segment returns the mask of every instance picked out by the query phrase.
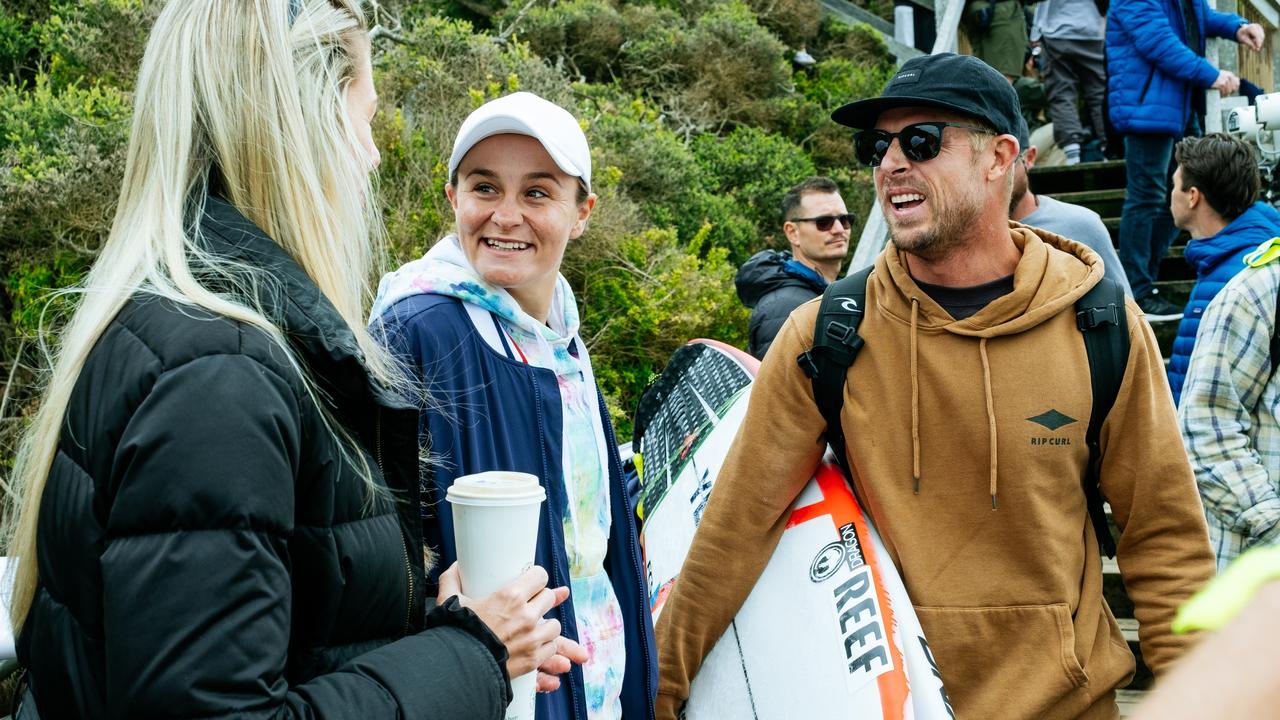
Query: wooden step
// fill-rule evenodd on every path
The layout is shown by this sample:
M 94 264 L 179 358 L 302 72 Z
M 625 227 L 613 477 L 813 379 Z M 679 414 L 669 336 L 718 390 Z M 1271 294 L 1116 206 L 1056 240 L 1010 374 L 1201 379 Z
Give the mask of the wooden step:
M 1078 192 L 1095 189 L 1125 189 L 1126 183 L 1124 160 L 1083 163 L 1073 166 L 1037 167 L 1030 170 L 1030 185 L 1035 193 L 1059 193 Z
M 1053 193 L 1044 193 L 1062 202 L 1070 203 L 1086 207 L 1094 211 L 1104 218 L 1121 215 L 1125 197 L 1124 188 L 1118 189 L 1098 189 Z

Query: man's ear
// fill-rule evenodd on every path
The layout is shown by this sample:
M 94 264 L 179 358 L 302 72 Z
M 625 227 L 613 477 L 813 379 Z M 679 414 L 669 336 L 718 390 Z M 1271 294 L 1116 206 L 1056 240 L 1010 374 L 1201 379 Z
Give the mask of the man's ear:
M 1191 209 L 1196 209 L 1204 200 L 1204 195 L 1198 187 L 1193 187 L 1186 191 L 1188 202 L 1188 207 Z
M 1019 149 L 1017 140 L 1013 135 L 1003 134 L 998 136 L 990 143 L 993 153 L 993 161 L 988 180 L 995 180 L 1011 173 L 1013 164 L 1018 159 Z
M 783 232 L 790 245 L 793 247 L 798 243 L 798 229 L 797 224 L 790 221 L 785 221 L 783 227 Z
M 1024 151 L 1023 155 L 1026 166 L 1028 170 L 1032 169 L 1034 167 L 1035 161 L 1038 155 L 1038 148 L 1033 145 L 1029 145 Z

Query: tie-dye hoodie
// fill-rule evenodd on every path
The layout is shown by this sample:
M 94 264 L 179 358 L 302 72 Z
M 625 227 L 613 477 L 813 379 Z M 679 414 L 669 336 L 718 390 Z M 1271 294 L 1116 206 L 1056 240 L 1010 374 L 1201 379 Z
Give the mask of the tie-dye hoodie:
M 596 386 L 587 351 L 578 333 L 579 319 L 575 297 L 565 278 L 558 276 L 547 323 L 541 323 L 523 311 L 507 290 L 487 283 L 471 266 L 454 235 L 443 238 L 424 256 L 383 277 L 371 312 L 375 319 L 400 300 L 417 294 L 437 294 L 463 300 L 481 336 L 499 353 L 508 352 L 491 325 L 494 317 L 519 360 L 556 373 L 563 413 L 563 481 L 567 499 L 563 527 L 579 639 L 589 652 L 589 660 L 583 667 L 588 713 L 590 719 L 622 717 L 620 699 L 625 663 L 624 631 L 621 610 L 611 583 L 603 567 L 611 528 L 608 485 L 607 444 L 597 407 Z

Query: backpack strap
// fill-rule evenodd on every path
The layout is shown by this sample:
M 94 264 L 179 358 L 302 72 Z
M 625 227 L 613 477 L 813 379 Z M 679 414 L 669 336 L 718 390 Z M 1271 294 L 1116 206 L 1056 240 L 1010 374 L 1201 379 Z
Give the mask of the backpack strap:
M 1123 378 L 1129 355 L 1128 321 L 1123 290 L 1118 282 L 1106 276 L 1076 302 L 1077 325 L 1082 333 L 1089 365 L 1093 403 L 1085 440 L 1089 451 L 1088 467 L 1083 479 L 1083 487 L 1089 513 L 1102 553 L 1108 557 L 1115 557 L 1116 545 L 1106 518 L 1100 486 L 1100 429 L 1115 401 Z
M 868 267 L 832 283 L 824 290 L 816 323 L 813 345 L 810 350 L 797 356 L 797 362 L 812 381 L 815 402 L 826 423 L 826 439 L 834 452 L 837 461 L 856 497 L 857 493 L 847 455 L 845 437 L 840 418 L 847 372 L 864 343 L 857 331 L 864 314 L 866 303 L 866 286 L 873 267 Z

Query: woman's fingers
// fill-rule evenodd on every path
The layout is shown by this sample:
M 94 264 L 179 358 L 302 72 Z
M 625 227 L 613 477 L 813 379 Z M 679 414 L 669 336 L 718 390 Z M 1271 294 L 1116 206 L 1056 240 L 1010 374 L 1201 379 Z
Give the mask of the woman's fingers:
M 545 588 L 548 581 L 548 575 L 542 567 L 534 565 L 497 591 L 497 594 L 503 594 L 522 602 L 526 602 L 537 595 Z
M 583 664 L 589 659 L 589 655 L 585 647 L 573 640 L 567 637 L 559 637 L 557 640 L 557 654 L 563 656 L 574 663 Z
M 539 671 L 537 677 L 536 688 L 538 692 L 546 693 L 555 691 L 559 689 L 561 682 L 559 678 L 555 675 Z

